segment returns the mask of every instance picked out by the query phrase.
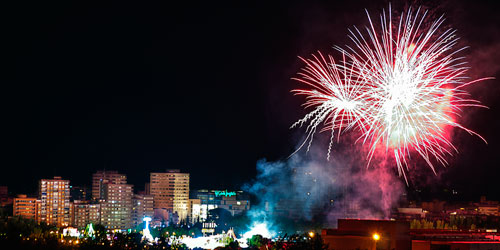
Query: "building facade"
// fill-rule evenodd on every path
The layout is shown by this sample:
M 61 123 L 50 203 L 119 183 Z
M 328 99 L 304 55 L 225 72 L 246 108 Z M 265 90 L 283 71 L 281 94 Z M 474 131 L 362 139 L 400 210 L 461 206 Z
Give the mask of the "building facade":
M 242 191 L 214 190 L 202 189 L 200 190 L 196 190 L 191 193 L 191 198 L 189 201 L 190 209 L 189 207 L 190 215 L 189 213 L 191 223 L 199 222 L 203 222 L 207 220 L 209 211 L 216 208 L 222 208 L 230 212 L 232 216 L 237 215 L 245 211 L 250 209 L 250 201 L 248 196 Z
M 231 214 L 233 216 L 240 214 L 245 211 L 250 209 L 250 200 L 248 199 L 237 199 L 239 198 L 235 196 L 227 197 L 225 196 L 221 199 L 219 207 L 228 210 Z
M 201 219 L 202 213 L 201 200 L 199 199 L 189 199 L 189 203 L 188 207 L 189 211 L 188 212 L 189 216 L 188 221 L 192 224 L 203 221 L 202 217 Z M 205 213 L 204 215 L 205 221 L 207 217 L 207 213 Z
M 54 179 L 44 179 L 40 180 L 39 185 L 39 192 L 40 206 L 39 217 L 37 218 L 39 222 L 44 222 L 51 225 L 55 225 L 59 227 L 68 226 L 71 222 L 70 192 L 69 185 L 69 180 L 62 180 L 61 177 L 54 177 Z
M 181 173 L 180 170 L 168 170 L 163 173 L 150 173 L 150 193 L 154 198 L 154 209 L 164 209 L 173 214 L 177 215 L 180 221 L 186 220 L 188 216 L 189 190 L 189 184 L 190 178 L 189 173 Z
M 100 204 L 93 204 L 86 202 L 74 201 L 73 208 L 73 212 L 74 216 L 72 225 L 77 228 L 81 229 L 86 227 L 89 223 L 98 224 L 100 223 L 101 213 Z
M 149 195 L 134 195 L 132 200 L 133 204 L 132 213 L 132 227 L 136 227 L 140 225 L 143 221 L 144 218 L 147 217 L 153 218 L 154 212 L 154 207 L 153 196 Z
M 30 198 L 25 195 L 18 195 L 17 198 L 14 198 L 13 203 L 13 215 L 15 216 L 19 216 L 28 219 L 36 219 L 37 208 L 36 203 L 36 198 Z
M 132 202 L 133 192 L 133 186 L 129 184 L 123 184 L 103 183 L 103 195 L 101 198 L 101 224 L 108 229 L 113 230 L 124 230 L 132 228 L 132 210 L 133 206 Z
M 126 184 L 127 182 L 126 175 L 118 173 L 117 171 L 111 171 L 101 170 L 99 171 L 98 171 L 92 175 L 92 199 L 94 200 L 98 200 L 102 198 L 104 194 L 102 193 L 104 192 L 103 188 L 105 183 L 120 184 Z

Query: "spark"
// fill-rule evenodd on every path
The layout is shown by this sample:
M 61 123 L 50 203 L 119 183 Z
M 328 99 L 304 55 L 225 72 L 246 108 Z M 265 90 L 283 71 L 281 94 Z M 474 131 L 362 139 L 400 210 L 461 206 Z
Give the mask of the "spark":
M 320 125 L 324 124 L 321 131 L 331 131 L 327 157 L 329 159 L 336 132 L 338 142 L 342 133 L 351 129 L 361 132 L 358 141 L 368 145 L 368 166 L 376 151 L 384 151 L 393 154 L 399 174 L 405 177 L 411 152 L 417 152 L 435 173 L 434 160 L 446 167 L 446 156 L 458 151 L 451 142 L 447 128 L 452 127 L 459 128 L 479 137 L 486 142 L 480 135 L 458 123 L 456 119 L 465 107 L 485 107 L 476 100 L 470 98 L 464 87 L 487 78 L 467 82 L 466 72 L 469 66 L 456 54 L 466 48 L 454 49 L 458 41 L 455 30 L 447 29 L 441 32 L 440 28 L 444 20 L 443 16 L 427 25 L 426 13 L 417 8 L 415 13 L 410 9 L 399 17 L 399 21 L 394 25 L 390 7 L 387 15 L 384 10 L 380 17 L 380 29 L 376 29 L 373 21 L 367 11 L 369 26 L 365 28 L 366 36 L 355 26 L 349 36 L 355 46 L 335 47 L 342 55 L 343 60 L 338 63 L 329 55 L 327 59 L 320 53 L 312 59 L 301 59 L 306 65 L 295 79 L 308 85 L 311 89 L 292 90 L 295 94 L 306 95 L 305 107 L 314 109 L 291 126 L 293 127 L 306 125 L 306 138 L 298 150 L 308 143 L 307 150 L 309 150 L 315 133 Z

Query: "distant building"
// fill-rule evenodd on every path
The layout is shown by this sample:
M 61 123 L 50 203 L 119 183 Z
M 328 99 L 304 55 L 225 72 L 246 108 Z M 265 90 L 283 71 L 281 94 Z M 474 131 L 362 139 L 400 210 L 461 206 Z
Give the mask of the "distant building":
M 173 215 L 167 209 L 159 208 L 154 208 L 154 212 L 153 219 L 151 223 L 156 226 L 167 226 L 171 224 L 169 223 L 174 223 L 173 219 Z
M 477 210 L 479 214 L 490 216 L 500 216 L 500 210 L 499 212 L 500 205 L 498 201 L 491 201 L 487 200 L 485 196 L 481 196 L 480 201 L 481 202 L 474 204 L 477 206 Z
M 218 205 L 214 203 L 205 203 L 200 199 L 190 199 L 190 206 L 191 204 L 190 211 L 191 211 L 190 218 L 190 222 L 193 223 L 200 222 L 204 222 L 207 220 L 208 216 L 208 212 L 213 209 L 218 208 Z
M 132 227 L 136 227 L 142 223 L 144 218 L 147 217 L 153 218 L 154 214 L 153 206 L 154 206 L 153 200 L 153 196 L 149 195 L 136 195 L 138 194 L 134 195 L 132 201 L 133 201 L 132 216 Z
M 486 230 L 452 230 L 430 229 L 410 229 L 410 222 L 387 220 L 338 219 L 338 229 L 323 229 L 321 235 L 322 241 L 328 245 L 328 249 L 343 250 L 359 249 L 376 250 L 417 250 L 458 249 L 462 250 L 471 249 L 481 249 L 500 250 L 500 234 L 494 230 L 490 232 Z
M 192 224 L 203 221 L 203 217 L 206 221 L 207 215 L 207 211 L 202 212 L 201 200 L 199 199 L 189 199 L 188 209 L 190 210 L 188 211 L 189 217 L 189 223 L 193 223 Z
M 242 191 L 214 190 L 203 189 L 199 190 L 196 190 L 191 193 L 191 198 L 189 202 L 190 206 L 190 221 L 193 223 L 198 221 L 203 222 L 208 218 L 208 212 L 213 209 L 218 208 L 222 208 L 230 212 L 233 216 L 241 213 L 245 211 L 250 209 L 250 201 L 247 195 Z
M 37 222 L 41 222 L 41 216 L 42 212 L 41 214 L 42 208 L 42 201 L 39 199 L 37 199 L 35 205 L 36 203 L 35 213 L 36 213 L 35 217 L 35 221 Z
M 403 207 L 405 208 L 397 208 L 397 213 L 393 213 L 392 216 L 396 218 L 398 220 L 408 221 L 414 219 L 422 219 L 426 217 L 426 215 L 427 211 L 426 211 L 421 208 Z
M 429 230 L 421 229 L 410 230 L 410 236 L 412 240 L 412 250 L 430 250 L 439 249 L 462 250 L 500 250 L 500 234 L 495 230 L 491 230 L 495 232 L 472 230 L 450 230 L 428 229 Z
M 91 199 L 91 195 L 90 191 L 87 187 L 83 186 L 70 186 L 70 191 L 71 201 L 77 200 L 80 201 L 90 201 Z
M 69 213 L 70 220 L 68 221 L 70 221 L 68 225 L 69 225 L 69 226 L 74 224 L 74 217 L 75 219 L 74 212 L 74 202 L 70 200 Z
M 3 199 L 8 197 L 8 187 L 6 186 L 0 186 L 0 199 Z
M 233 216 L 237 215 L 245 211 L 250 209 L 250 200 L 246 199 L 239 199 L 238 200 L 236 196 L 233 196 L 229 197 L 223 196 L 221 200 L 221 204 L 218 206 L 221 208 L 228 210 L 232 215 Z
M 181 173 L 180 170 L 168 170 L 163 173 L 156 172 L 150 174 L 150 193 L 154 198 L 154 208 L 159 209 L 166 210 L 170 213 L 178 215 L 179 221 L 186 220 L 188 216 L 189 188 L 189 179 L 190 181 L 189 173 Z
M 55 176 L 54 179 L 44 179 L 40 180 L 39 185 L 39 189 L 40 209 L 38 218 L 39 222 L 44 222 L 48 224 L 55 225 L 60 227 L 69 225 L 71 221 L 70 193 L 69 186 L 69 180 L 63 180 L 59 177 Z
M 103 184 L 105 183 L 120 184 L 126 184 L 127 182 L 126 175 L 118 173 L 117 171 L 111 171 L 101 170 L 99 171 L 98 171 L 92 175 L 92 199 L 94 200 L 98 200 L 102 198 L 103 196 Z
M 412 242 L 408 232 L 410 232 L 409 223 L 404 222 L 381 220 L 338 219 L 338 229 L 323 229 L 321 235 L 324 243 L 328 244 L 328 249 L 343 250 L 359 249 L 380 250 L 389 250 L 393 249 L 404 250 L 408 250 L 412 249 Z
M 144 189 L 145 195 L 150 195 L 150 184 L 151 183 L 147 182 L 145 184 L 145 191 Z
M 427 211 L 431 213 L 435 213 L 436 214 L 444 212 L 446 209 L 446 205 L 447 205 L 445 201 L 438 200 L 434 200 L 432 201 L 426 202 L 422 202 L 421 206 L 423 210 Z
M 15 216 L 19 216 L 28 219 L 35 219 L 36 217 L 36 198 L 30 198 L 25 195 L 18 195 L 17 198 L 14 198 L 13 203 L 13 215 Z
M 87 201 L 74 201 L 73 208 L 73 212 L 74 216 L 72 225 L 77 228 L 81 229 L 86 227 L 89 223 L 98 224 L 100 223 L 101 211 L 101 204 L 93 204 Z
M 0 207 L 3 207 L 7 206 L 12 205 L 13 200 L 11 196 L 10 198 L 8 191 L 8 187 L 6 186 L 0 186 Z
M 129 184 L 116 184 L 104 182 L 102 185 L 103 187 L 103 195 L 101 198 L 101 224 L 108 229 L 126 230 L 132 227 L 132 206 L 133 186 Z

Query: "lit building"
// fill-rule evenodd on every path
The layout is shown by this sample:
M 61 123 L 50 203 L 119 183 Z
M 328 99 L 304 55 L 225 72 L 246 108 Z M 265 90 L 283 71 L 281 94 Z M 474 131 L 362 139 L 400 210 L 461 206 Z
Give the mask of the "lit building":
M 405 221 L 383 220 L 343 219 L 339 219 L 337 229 L 323 229 L 321 235 L 323 242 L 328 245 L 328 249 L 343 250 L 359 249 L 378 250 L 392 250 L 392 249 L 405 250 L 461 249 L 459 250 L 472 249 L 488 249 L 495 250 L 500 249 L 500 242 L 499 235 L 495 229 L 493 233 L 486 230 L 452 230 L 430 229 L 410 229 L 410 223 Z
M 35 221 L 40 222 L 41 220 L 42 203 L 40 199 L 37 199 L 35 205 L 36 206 L 35 211 L 36 215 L 35 216 Z
M 223 196 L 220 202 L 219 208 L 222 208 L 228 210 L 232 215 L 233 216 L 237 215 L 245 211 L 250 209 L 250 201 L 247 199 L 239 199 L 238 200 L 236 196 Z
M 191 223 L 202 222 L 206 221 L 208 217 L 208 212 L 213 209 L 217 208 L 219 206 L 216 204 L 212 204 L 202 203 L 202 199 L 190 199 L 189 204 L 190 202 L 190 216 L 189 220 Z
M 478 213 L 483 215 L 492 216 L 499 216 L 499 206 L 491 205 L 483 205 L 478 207 Z
M 394 212 L 390 216 L 398 220 L 406 221 L 410 221 L 414 219 L 422 219 L 426 217 L 427 211 L 419 207 L 405 207 L 401 208 L 397 208 L 397 212 L 392 211 Z
M 73 225 L 74 223 L 74 202 L 70 200 L 69 213 L 70 221 L 68 225 Z
M 145 217 L 152 218 L 154 214 L 154 210 L 153 207 L 154 205 L 153 200 L 153 196 L 149 195 L 134 195 L 132 201 L 133 201 L 132 216 L 132 227 L 136 227 L 142 223 Z
M 18 197 L 14 198 L 13 205 L 13 215 L 15 216 L 19 216 L 28 219 L 35 219 L 36 217 L 36 198 L 29 198 L 25 195 L 18 195 Z
M 500 205 L 498 201 L 493 201 L 487 200 L 485 196 L 481 196 L 480 201 L 480 202 L 475 204 L 476 207 L 477 205 L 477 210 L 479 214 L 491 216 L 499 216 L 500 214 L 500 210 L 499 212 Z
M 92 199 L 94 200 L 98 200 L 102 198 L 103 196 L 103 187 L 104 183 L 121 184 L 126 184 L 127 182 L 126 175 L 118 173 L 117 171 L 111 171 L 101 170 L 99 171 L 98 171 L 92 175 Z
M 408 250 L 412 249 L 412 242 L 409 235 L 410 230 L 409 223 L 396 221 L 382 220 L 370 220 L 348 219 L 338 219 L 338 229 L 323 229 L 321 235 L 323 242 L 328 245 L 328 249 L 343 250 L 357 249 L 380 250 L 389 250 L 393 249 L 404 250 Z
M 54 177 L 54 179 L 44 179 L 40 180 L 39 185 L 39 190 L 40 208 L 38 221 L 53 225 L 60 226 L 68 226 L 71 221 L 70 195 L 69 186 L 69 180 L 62 180 L 61 177 Z
M 154 198 L 154 209 L 166 209 L 169 213 L 176 214 L 180 220 L 178 221 L 186 220 L 188 213 L 189 191 L 189 173 L 181 173 L 180 170 L 168 170 L 164 173 L 150 173 L 150 193 Z
M 120 184 L 106 183 L 106 181 L 103 185 L 103 194 L 101 204 L 101 224 L 108 229 L 113 229 L 124 230 L 128 229 L 132 227 L 132 206 L 133 186 L 129 184 Z
M 218 208 L 222 208 L 230 212 L 233 216 L 241 213 L 246 210 L 250 210 L 250 203 L 249 198 L 245 195 L 243 191 L 214 190 L 201 189 L 203 190 L 197 190 L 192 192 L 192 198 L 189 202 L 190 208 L 190 219 L 191 223 L 199 222 L 204 222 L 208 217 L 208 212 L 213 209 Z
M 89 223 L 98 224 L 100 223 L 100 217 L 101 213 L 100 204 L 92 204 L 88 202 L 85 202 L 75 201 L 73 205 L 73 211 L 74 217 L 72 225 L 80 229 L 86 227 Z
M 202 221 L 202 218 L 199 218 L 202 216 L 201 205 L 201 200 L 199 199 L 189 199 L 189 206 L 188 204 L 189 213 L 188 211 L 189 217 L 189 222 L 193 224 L 198 222 Z M 206 212 L 204 218 L 206 219 Z

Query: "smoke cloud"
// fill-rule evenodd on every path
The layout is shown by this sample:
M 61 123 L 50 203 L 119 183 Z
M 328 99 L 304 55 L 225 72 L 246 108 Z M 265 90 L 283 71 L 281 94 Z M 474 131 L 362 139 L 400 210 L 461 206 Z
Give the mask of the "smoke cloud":
M 358 151 L 348 154 L 336 153 L 328 162 L 322 150 L 314 148 L 308 153 L 296 154 L 287 160 L 272 162 L 262 159 L 257 164 L 257 177 L 253 182 L 244 186 L 244 190 L 253 194 L 258 197 L 258 204 L 251 209 L 250 215 L 255 223 L 265 222 L 276 231 L 301 231 L 301 223 L 318 227 L 335 227 L 338 218 L 384 219 L 388 219 L 392 208 L 396 205 L 404 190 L 404 180 L 398 177 L 393 168 L 387 167 L 384 162 L 372 163 L 367 169 L 366 162 Z

